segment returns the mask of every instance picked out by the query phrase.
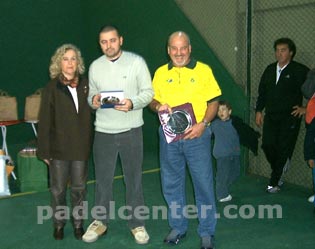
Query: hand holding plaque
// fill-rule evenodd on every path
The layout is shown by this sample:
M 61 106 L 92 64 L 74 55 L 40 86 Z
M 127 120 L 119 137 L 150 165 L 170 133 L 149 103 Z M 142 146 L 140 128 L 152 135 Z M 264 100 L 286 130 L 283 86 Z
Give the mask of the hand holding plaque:
M 185 103 L 185 104 L 177 106 L 172 108 L 172 113 L 169 113 L 169 112 L 165 110 L 158 112 L 159 117 L 166 140 L 168 143 L 176 141 L 183 138 L 185 135 L 185 131 L 191 127 L 195 124 L 196 124 L 196 121 L 192 105 L 189 103 Z
M 124 100 L 124 92 L 121 90 L 113 91 L 103 91 L 99 94 L 101 94 L 100 102 L 101 100 L 101 108 L 114 108 L 115 105 L 120 105 L 120 102 L 123 98 Z

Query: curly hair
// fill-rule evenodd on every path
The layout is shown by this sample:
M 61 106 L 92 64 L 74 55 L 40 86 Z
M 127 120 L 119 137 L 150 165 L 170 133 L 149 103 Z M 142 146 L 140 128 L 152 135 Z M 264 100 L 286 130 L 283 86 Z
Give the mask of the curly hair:
M 61 61 L 63 56 L 68 50 L 72 50 L 76 53 L 78 65 L 77 66 L 77 72 L 80 76 L 81 75 L 84 73 L 85 69 L 83 58 L 81 54 L 81 52 L 75 45 L 71 44 L 63 44 L 63 45 L 56 49 L 55 53 L 54 54 L 51 58 L 51 60 L 49 68 L 50 77 L 51 79 L 55 78 L 59 75 L 61 74 Z

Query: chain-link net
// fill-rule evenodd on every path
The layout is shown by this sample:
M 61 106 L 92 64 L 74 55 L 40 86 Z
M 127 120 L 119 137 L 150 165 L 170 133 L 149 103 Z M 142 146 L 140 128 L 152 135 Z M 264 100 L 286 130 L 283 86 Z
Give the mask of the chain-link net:
M 288 37 L 294 41 L 297 47 L 297 52 L 294 59 L 299 62 L 304 64 L 311 68 L 315 67 L 315 0 L 281 0 L 277 1 L 269 0 L 240 0 L 236 1 L 226 0 L 200 0 L 196 1 L 184 0 L 176 0 L 178 5 L 191 21 L 232 76 L 237 84 L 238 84 L 244 89 L 244 93 L 250 96 L 250 106 L 244 112 L 244 117 L 250 116 L 250 125 L 256 129 L 254 107 L 256 102 L 258 86 L 260 78 L 266 66 L 275 61 L 274 55 L 273 44 L 275 40 L 281 37 Z M 305 127 L 302 122 L 300 133 L 291 162 L 289 171 L 285 175 L 284 180 L 289 182 L 308 187 L 312 186 L 311 172 L 304 161 L 303 156 L 303 146 L 305 131 Z M 248 165 L 248 172 L 251 173 L 269 177 L 271 172 L 270 167 L 265 158 L 263 151 L 259 150 L 258 157 L 249 152 Z

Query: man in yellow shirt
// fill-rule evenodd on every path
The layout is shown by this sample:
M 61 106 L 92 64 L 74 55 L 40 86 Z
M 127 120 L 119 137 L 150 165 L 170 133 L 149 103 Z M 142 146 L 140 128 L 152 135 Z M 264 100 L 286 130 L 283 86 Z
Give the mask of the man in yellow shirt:
M 216 116 L 218 105 L 218 98 L 222 93 L 209 66 L 190 57 L 191 53 L 191 46 L 189 36 L 180 30 L 170 35 L 168 42 L 168 51 L 171 61 L 157 69 L 154 76 L 153 83 L 153 87 L 155 94 L 154 98 L 150 104 L 150 108 L 154 111 L 159 112 L 167 111 L 171 113 L 173 107 L 187 103 L 191 103 L 197 122 L 189 128 L 185 130 L 184 138 L 177 141 L 168 143 L 161 127 L 159 130 L 160 140 L 160 156 L 162 187 L 164 196 L 169 208 L 168 218 L 171 231 L 163 241 L 167 244 L 178 244 L 181 239 L 185 237 L 188 226 L 188 222 L 185 189 L 186 164 L 188 166 L 193 183 L 196 202 L 196 209 L 199 221 L 198 232 L 201 239 L 201 249 L 210 249 L 214 247 L 213 243 L 216 223 L 215 215 L 216 211 L 213 187 L 213 177 L 211 157 L 211 145 L 210 141 L 211 133 L 209 126 L 212 119 Z

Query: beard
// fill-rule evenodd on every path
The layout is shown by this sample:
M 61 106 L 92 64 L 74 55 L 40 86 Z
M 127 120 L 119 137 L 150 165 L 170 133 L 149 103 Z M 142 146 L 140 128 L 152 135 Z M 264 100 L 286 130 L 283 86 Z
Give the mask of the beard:
M 115 59 L 120 56 L 121 52 L 121 49 L 119 49 L 116 51 L 115 49 L 111 48 L 110 48 L 105 51 L 104 52 L 106 56 L 110 59 Z
M 172 59 L 174 65 L 180 67 L 186 66 L 189 62 L 190 60 L 190 58 L 180 57 L 174 57 L 173 60 Z

